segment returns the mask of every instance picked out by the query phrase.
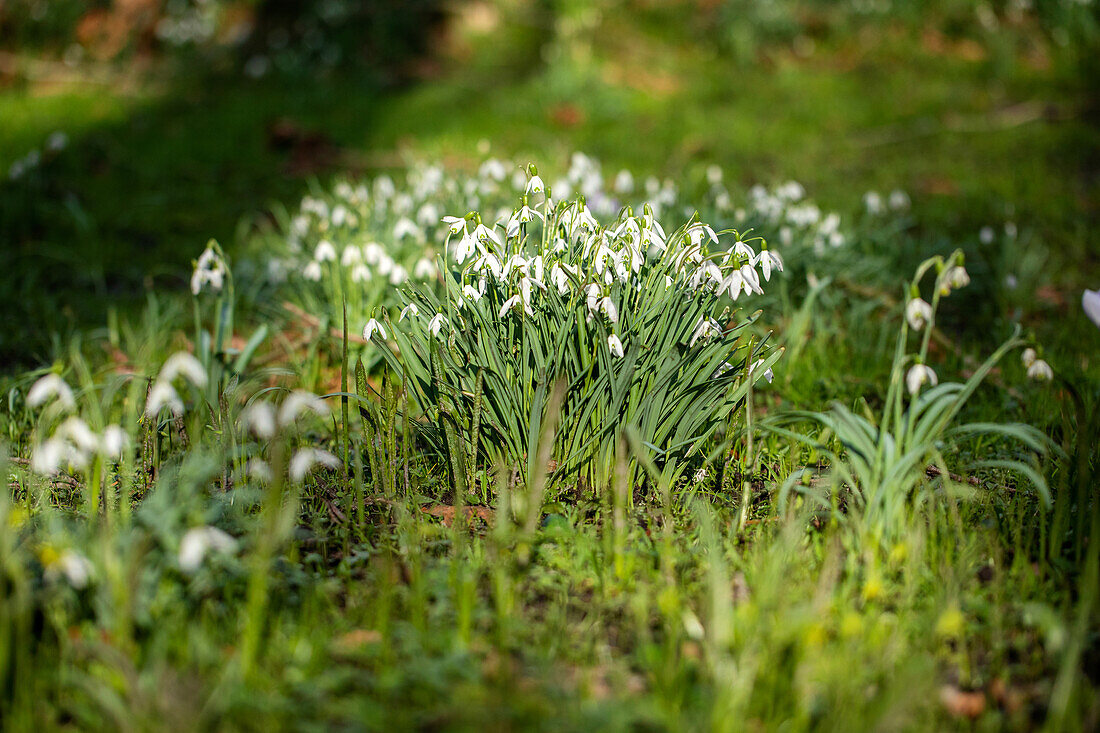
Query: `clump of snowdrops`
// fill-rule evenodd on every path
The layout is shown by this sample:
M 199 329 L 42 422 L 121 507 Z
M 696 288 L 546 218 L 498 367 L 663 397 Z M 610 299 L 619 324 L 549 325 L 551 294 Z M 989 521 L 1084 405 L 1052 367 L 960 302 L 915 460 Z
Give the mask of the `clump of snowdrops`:
M 732 306 L 758 296 L 783 263 L 763 242 L 745 241 L 733 230 L 718 232 L 695 217 L 673 231 L 666 230 L 649 205 L 638 211 L 627 207 L 606 227 L 598 222 L 583 196 L 558 202 L 532 166 L 519 205 L 502 224 L 488 226 L 477 211 L 447 218 L 443 293 L 431 287 L 406 286 L 401 292 L 406 304 L 395 324 L 383 313 L 369 321 L 363 335 L 382 346 L 384 337 L 393 337 L 398 352 L 385 351 L 394 370 L 409 375 L 416 400 L 435 420 L 429 435 L 448 454 L 456 483 L 462 486 L 481 453 L 519 469 L 529 484 L 550 467 L 558 477 L 578 474 L 593 489 L 608 486 L 625 430 L 630 429 L 657 461 L 697 455 L 745 397 L 751 383 L 770 375 L 770 366 L 782 354 L 752 329 L 758 313 L 745 317 Z M 552 425 L 560 425 L 550 449 L 545 442 Z

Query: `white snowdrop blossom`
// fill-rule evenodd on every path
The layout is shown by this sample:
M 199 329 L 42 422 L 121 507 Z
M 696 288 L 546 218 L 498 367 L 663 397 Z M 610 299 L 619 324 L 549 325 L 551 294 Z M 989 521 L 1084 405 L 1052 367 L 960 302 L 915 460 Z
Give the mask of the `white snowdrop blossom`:
M 762 376 L 768 383 L 772 383 L 774 376 L 773 370 L 769 368 L 764 371 Z M 748 372 L 751 375 L 756 369 L 764 364 L 765 360 L 763 359 L 758 359 L 749 367 Z
M 763 275 L 765 282 L 769 282 L 773 268 L 779 272 L 783 272 L 783 264 L 781 259 L 778 254 L 774 253 L 767 249 L 763 249 L 760 254 L 757 261 L 761 269 L 761 274 Z
M 129 442 L 129 437 L 125 431 L 118 425 L 108 425 L 100 437 L 99 442 L 99 450 L 101 454 L 107 458 L 114 460 L 121 459 L 123 452 Z
M 282 426 L 288 426 L 295 422 L 299 416 L 306 412 L 311 412 L 320 417 L 326 417 L 330 411 L 326 402 L 320 397 L 305 390 L 293 390 L 284 400 L 278 412 L 278 423 Z
M 206 372 L 200 361 L 190 353 L 181 351 L 175 353 L 167 359 L 160 372 L 158 380 L 171 383 L 178 377 L 182 377 L 197 387 L 202 388 L 206 386 L 208 380 Z
M 906 306 L 906 319 L 911 328 L 917 331 L 922 330 L 927 323 L 931 321 L 933 314 L 931 305 L 919 297 L 916 297 L 909 300 Z
M 277 425 L 275 408 L 269 403 L 265 401 L 256 401 L 246 408 L 242 415 L 245 426 L 257 437 L 261 439 L 271 439 L 275 434 Z
M 93 567 L 90 561 L 83 555 L 73 550 L 64 550 L 54 560 L 46 565 L 44 573 L 47 579 L 54 581 L 62 577 L 75 589 L 79 590 L 87 587 L 93 573 Z
M 356 245 L 349 245 L 344 248 L 341 257 L 341 265 L 345 267 L 351 267 L 361 262 L 363 255 L 361 248 Z
M 181 416 L 184 412 L 184 405 L 177 391 L 170 383 L 159 380 L 153 384 L 148 393 L 145 412 L 148 417 L 156 417 L 166 406 L 174 416 Z
M 70 410 L 75 407 L 74 395 L 68 384 L 58 375 L 54 373 L 49 373 L 38 379 L 32 386 L 27 395 L 27 405 L 32 408 L 38 408 L 55 397 L 62 409 Z
M 525 192 L 528 194 L 537 194 L 545 192 L 545 185 L 541 177 L 537 175 L 533 175 L 527 182 Z
M 864 205 L 868 213 L 872 215 L 878 215 L 884 212 L 884 207 L 881 195 L 875 191 L 869 191 L 864 194 L 863 201 Z
M 363 338 L 368 341 L 372 340 L 373 334 L 377 331 L 384 338 L 388 338 L 388 335 L 382 323 L 381 323 L 374 318 L 368 320 L 363 332 Z
M 931 386 L 935 386 L 938 382 L 937 376 L 931 368 L 923 364 L 913 364 L 908 371 L 906 375 L 906 385 L 908 390 L 911 395 L 916 395 L 924 384 Z
M 218 292 L 222 289 L 228 270 L 223 259 L 214 249 L 212 245 L 208 245 L 195 263 L 194 269 L 190 283 L 192 293 L 197 296 L 207 285 L 213 292 Z
M 318 262 L 335 261 L 337 256 L 335 246 L 327 240 L 322 240 L 315 249 L 314 254 L 314 259 Z
M 316 261 L 310 261 L 302 271 L 302 276 L 307 280 L 316 282 L 321 280 L 323 275 L 322 269 L 320 263 Z
M 307 447 L 297 451 L 291 459 L 289 467 L 289 476 L 293 482 L 300 482 L 310 473 L 314 466 L 319 465 L 330 468 L 337 468 L 341 462 L 332 454 L 323 450 Z
M 952 288 L 958 289 L 968 286 L 971 281 L 969 275 L 966 270 L 962 265 L 954 265 L 946 270 L 941 279 Z
M 181 539 L 178 554 L 178 562 L 181 570 L 189 574 L 198 570 L 207 554 L 212 551 L 219 553 L 231 553 L 236 549 L 237 543 L 235 539 L 224 531 L 212 526 L 190 528 Z
M 624 348 L 618 336 L 612 333 L 608 338 L 608 347 L 612 355 L 612 356 L 620 358 L 624 356 Z
M 1021 356 L 1021 360 L 1025 368 L 1031 367 L 1037 359 L 1038 357 L 1037 351 L 1033 348 L 1029 347 L 1022 352 Z
M 429 321 L 428 328 L 432 335 L 438 337 L 440 332 L 445 324 L 447 320 L 443 314 L 437 314 Z
M 1026 374 L 1028 378 L 1038 381 L 1049 381 L 1053 379 L 1053 370 L 1045 360 L 1041 359 L 1036 359 L 1028 366 Z
M 416 317 L 419 316 L 419 307 L 414 303 L 409 303 L 400 313 L 398 321 L 401 322 L 408 316 Z M 367 335 L 364 337 L 370 339 Z M 385 337 L 385 333 L 383 330 L 383 334 Z
M 1100 329 L 1100 290 L 1090 290 L 1086 289 L 1082 295 L 1082 308 L 1089 319 Z
M 899 189 L 893 191 L 889 194 L 888 203 L 891 210 L 898 211 L 903 211 L 908 210 L 911 204 L 910 198 L 906 192 Z
M 429 258 L 421 258 L 415 265 L 413 273 L 415 278 L 420 279 L 427 279 L 435 276 L 436 272 L 436 266 Z

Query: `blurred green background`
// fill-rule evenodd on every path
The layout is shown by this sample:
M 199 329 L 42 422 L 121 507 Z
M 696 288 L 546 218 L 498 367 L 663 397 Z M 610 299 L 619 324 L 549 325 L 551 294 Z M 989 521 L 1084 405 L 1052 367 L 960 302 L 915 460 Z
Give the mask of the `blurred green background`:
M 1010 224 L 1033 233 L 1045 257 L 1048 317 L 1078 306 L 1080 288 L 1100 286 L 1100 129 L 1096 79 L 1100 78 L 1100 11 L 1085 0 L 1008 0 L 1001 2 L 853 0 L 606 0 L 392 1 L 6 0 L 0 11 L 0 362 L 17 366 L 50 359 L 56 335 L 105 324 L 108 310 L 133 308 L 153 289 L 184 290 L 190 261 L 213 236 L 233 250 L 278 205 L 292 205 L 313 183 L 341 170 L 363 175 L 428 156 L 456 166 L 472 166 L 489 154 L 561 168 L 574 149 L 596 156 L 612 171 L 620 166 L 679 179 L 714 162 L 734 185 L 797 179 L 818 202 L 841 211 L 855 211 L 867 189 L 909 191 L 923 226 L 961 243 L 976 240 L 981 227 Z

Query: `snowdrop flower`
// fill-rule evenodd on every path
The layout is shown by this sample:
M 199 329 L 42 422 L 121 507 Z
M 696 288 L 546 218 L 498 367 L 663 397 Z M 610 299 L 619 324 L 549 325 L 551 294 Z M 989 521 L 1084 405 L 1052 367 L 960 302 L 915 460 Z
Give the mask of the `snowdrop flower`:
M 761 251 L 756 263 L 761 267 L 761 272 L 766 282 L 770 281 L 771 272 L 773 268 L 780 272 L 783 272 L 783 263 L 779 256 L 769 250 L 765 249 Z
M 79 590 L 86 587 L 92 575 L 93 567 L 89 560 L 81 554 L 72 550 L 65 550 L 50 561 L 45 562 L 45 576 L 52 581 L 63 576 L 73 588 Z
M 759 277 L 754 268 L 750 264 L 745 264 L 740 269 L 743 281 L 742 286 L 747 294 L 755 293 L 761 295 L 764 293 L 759 284 Z
M 269 439 L 274 436 L 276 429 L 276 415 L 274 407 L 266 401 L 256 401 L 245 410 L 242 416 L 244 424 L 260 439 Z
M 99 449 L 101 454 L 110 459 L 120 459 L 125 448 L 129 441 L 129 437 L 123 429 L 117 425 L 110 425 L 105 428 L 99 442 Z
M 624 169 L 619 172 L 614 179 L 613 188 L 618 194 L 630 194 L 634 189 L 634 180 L 630 171 Z
M 479 301 L 483 294 L 476 288 L 468 284 L 463 286 L 462 293 L 463 296 L 473 302 Z
M 68 144 L 68 136 L 62 131 L 54 131 L 47 139 L 45 146 L 50 152 L 59 152 L 65 149 Z
M 707 475 L 707 471 L 705 467 L 699 469 L 694 473 L 693 478 L 693 483 L 697 484 L 702 482 L 706 479 Z
M 439 337 L 438 336 L 442 328 L 446 323 L 446 319 L 444 315 L 440 313 L 435 315 L 429 322 L 428 327 L 433 336 Z
M 618 314 L 616 306 L 610 296 L 607 296 L 599 301 L 599 309 L 608 319 L 612 323 L 618 323 Z
M 370 242 L 363 248 L 364 258 L 368 265 L 378 266 L 386 256 L 385 250 L 376 242 Z
M 704 235 L 717 245 L 718 238 L 713 229 L 708 225 L 701 223 L 697 223 L 689 228 L 687 232 L 690 241 L 693 246 L 698 246 L 702 243 Z
M 500 161 L 494 158 L 490 158 L 481 165 L 478 172 L 480 177 L 486 179 L 499 182 L 504 180 L 507 174 L 507 170 L 504 164 Z
M 476 241 L 483 242 L 486 240 L 494 241 L 500 247 L 503 243 L 499 235 L 493 229 L 486 227 L 483 223 L 479 222 L 475 228 L 473 235 Z
M 370 341 L 375 331 L 379 332 L 383 338 L 388 338 L 388 335 L 382 323 L 371 317 L 368 321 L 364 329 L 363 334 L 363 339 Z
M 349 245 L 344 248 L 341 258 L 341 265 L 345 267 L 349 267 L 362 261 L 362 251 L 357 245 Z
M 262 482 L 271 482 L 273 475 L 270 467 L 265 461 L 260 458 L 252 458 L 246 466 L 245 471 L 248 476 Z
M 414 303 L 409 303 L 401 312 L 399 316 L 399 322 L 403 320 L 406 316 L 410 314 L 414 317 L 419 316 L 419 307 Z M 382 335 L 385 335 L 384 330 Z M 365 338 L 370 338 L 365 336 Z
M 196 262 L 190 284 L 193 295 L 198 295 L 207 284 L 216 292 L 221 291 L 228 270 L 222 258 L 214 249 L 212 245 L 208 245 Z
M 952 288 L 958 289 L 967 286 L 971 281 L 969 275 L 964 267 L 960 265 L 956 265 L 947 269 L 943 275 L 942 279 Z
M 532 176 L 527 182 L 525 192 L 529 195 L 543 193 L 545 190 L 545 186 L 543 180 L 537 174 Z
M 721 167 L 715 164 L 707 166 L 706 173 L 706 178 L 711 185 L 717 185 L 721 183 L 723 176 L 723 171 Z
M 181 540 L 178 555 L 179 565 L 182 571 L 189 574 L 195 572 L 201 565 L 207 553 L 211 551 L 222 553 L 229 553 L 234 551 L 236 547 L 236 540 L 225 532 L 215 527 L 209 526 L 191 528 L 186 532 Z
M 1038 357 L 1036 350 L 1030 347 L 1025 349 L 1021 355 L 1021 360 L 1026 369 L 1027 368 L 1031 367 Z
M 32 454 L 31 467 L 34 472 L 44 475 L 51 475 L 57 473 L 64 464 L 73 462 L 70 458 L 71 447 L 67 446 L 65 442 L 57 438 L 49 438 L 36 446 Z
M 418 279 L 427 279 L 433 277 L 437 271 L 435 265 L 429 258 L 422 258 L 416 262 L 414 269 L 414 276 Z
M 922 330 L 926 324 L 933 318 L 932 306 L 919 297 L 914 297 L 907 303 L 906 310 L 906 318 L 911 328 L 917 331 Z
M 461 233 L 466 234 L 466 219 L 462 217 L 450 216 L 446 216 L 442 217 L 442 222 L 448 225 L 448 233 L 452 235 Z
M 1053 379 L 1053 371 L 1047 362 L 1042 359 L 1036 359 L 1027 367 L 1027 377 L 1039 381 L 1049 381 Z
M 982 244 L 989 244 L 993 242 L 995 234 L 993 228 L 990 226 L 984 226 L 980 229 L 979 238 Z
M 316 464 L 335 469 L 340 465 L 339 460 L 332 454 L 326 451 L 308 447 L 298 450 L 290 461 L 289 470 L 289 475 L 292 481 L 300 483 Z
M 720 283 L 715 294 L 720 296 L 724 292 L 728 292 L 730 297 L 736 301 L 744 287 L 746 294 L 751 291 L 745 286 L 743 276 L 741 270 L 733 267 Z
M 146 415 L 151 418 L 155 418 L 166 406 L 174 416 L 181 416 L 184 412 L 184 405 L 178 393 L 171 384 L 161 380 L 157 380 L 149 391 L 145 411 Z
M 392 285 L 398 286 L 404 283 L 408 280 L 408 272 L 403 266 L 394 264 L 389 274 L 389 280 Z
M 624 357 L 624 349 L 622 344 L 617 335 L 612 334 L 607 338 L 608 346 L 612 356 L 619 358 Z
M 314 253 L 314 258 L 316 262 L 336 261 L 336 251 L 334 245 L 327 240 L 322 240 L 317 246 Z
M 568 292 L 570 288 L 570 280 L 564 268 L 560 264 L 556 263 L 551 267 L 550 277 L 550 281 L 557 289 L 560 294 L 564 294 Z
M 696 342 L 701 338 L 706 339 L 712 335 L 720 332 L 721 328 L 720 324 L 713 319 L 702 317 L 697 325 L 689 342 L 689 347 L 693 347 Z
M 352 282 L 359 283 L 370 280 L 372 277 L 371 271 L 366 265 L 359 263 L 352 268 L 351 275 Z
M 32 408 L 37 408 L 55 397 L 59 405 L 66 410 L 72 410 L 75 406 L 74 394 L 68 384 L 57 374 L 49 373 L 37 380 L 28 392 L 27 405 Z
M 207 375 L 201 363 L 190 353 L 181 351 L 174 354 L 167 359 L 160 372 L 158 379 L 167 382 L 172 382 L 180 375 L 200 389 L 207 385 Z
M 1083 293 L 1082 298 L 1082 308 L 1089 319 L 1100 328 L 1100 290 L 1095 291 L 1086 289 Z
M 901 211 L 909 209 L 911 203 L 908 194 L 904 191 L 897 189 L 889 193 L 888 204 L 891 210 L 897 211 Z
M 285 426 L 289 425 L 296 421 L 303 412 L 312 412 L 318 416 L 323 417 L 329 415 L 329 408 L 323 399 L 312 393 L 304 390 L 293 390 L 284 400 L 279 410 L 278 417 L 279 424 Z
M 302 276 L 307 280 L 316 282 L 322 280 L 322 271 L 320 263 L 316 261 L 310 261 L 302 271 Z
M 400 240 L 409 237 L 422 238 L 422 233 L 418 226 L 412 221 L 406 217 L 402 217 L 394 226 L 393 235 L 395 239 Z
M 505 301 L 498 314 L 498 318 L 504 318 L 504 316 L 514 308 L 523 304 L 521 296 L 517 294 L 511 297 Z
M 938 379 L 934 371 L 929 367 L 923 364 L 917 364 L 913 365 L 908 371 L 906 377 L 906 383 L 908 391 L 911 395 L 915 395 L 919 392 L 922 385 L 927 384 L 934 386 L 938 383 Z
M 875 191 L 868 191 L 863 198 L 863 203 L 868 213 L 872 215 L 877 215 L 882 213 L 884 209 L 881 196 Z
M 769 367 L 762 375 L 765 380 L 769 383 L 772 383 L 774 376 L 773 370 Z M 762 358 L 759 359 L 750 366 L 748 370 L 750 376 L 754 371 L 756 369 L 763 364 L 765 360 Z

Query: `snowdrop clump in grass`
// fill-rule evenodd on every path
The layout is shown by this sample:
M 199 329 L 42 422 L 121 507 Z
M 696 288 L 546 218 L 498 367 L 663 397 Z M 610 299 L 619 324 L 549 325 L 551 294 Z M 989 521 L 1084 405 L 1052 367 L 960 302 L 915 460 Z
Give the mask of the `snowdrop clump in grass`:
M 537 448 L 548 421 L 562 424 L 551 451 L 559 475 L 579 474 L 598 490 L 608 485 L 621 432 L 630 425 L 659 460 L 695 453 L 725 422 L 755 381 L 762 378 L 781 353 L 753 333 L 752 325 L 759 314 L 741 318 L 732 308 L 763 293 L 762 286 L 783 263 L 760 242 L 743 241 L 734 230 L 718 232 L 694 217 L 678 229 L 665 229 L 650 205 L 639 211 L 625 207 L 616 220 L 604 226 L 596 219 L 584 196 L 556 202 L 532 166 L 519 204 L 503 222 L 488 226 L 478 212 L 448 217 L 444 292 L 421 286 L 404 287 L 405 319 L 389 325 L 400 356 L 385 349 L 394 371 L 408 372 L 417 401 L 435 420 L 435 443 L 449 455 L 459 481 L 480 452 L 522 469 L 529 484 L 547 467 L 538 464 Z M 546 413 L 554 389 L 560 390 L 560 416 Z M 366 329 L 380 345 L 381 325 L 377 320 Z M 749 380 L 749 367 L 762 361 L 760 370 Z

